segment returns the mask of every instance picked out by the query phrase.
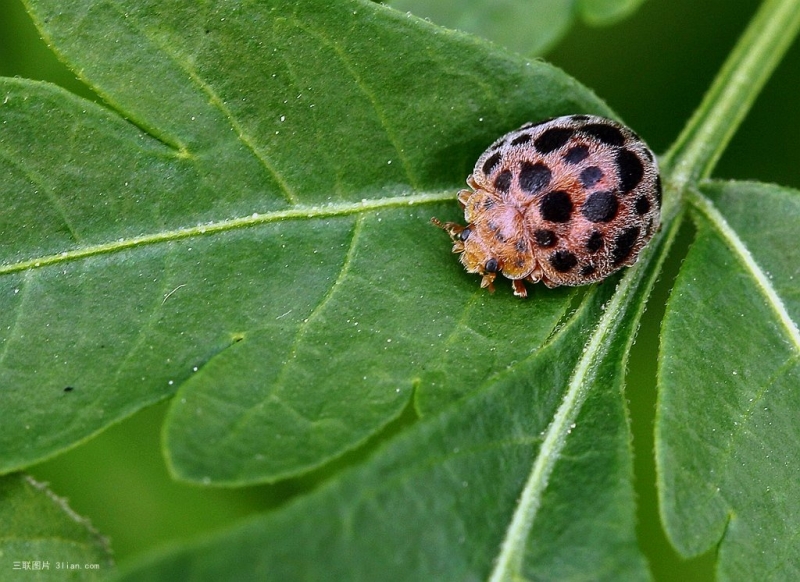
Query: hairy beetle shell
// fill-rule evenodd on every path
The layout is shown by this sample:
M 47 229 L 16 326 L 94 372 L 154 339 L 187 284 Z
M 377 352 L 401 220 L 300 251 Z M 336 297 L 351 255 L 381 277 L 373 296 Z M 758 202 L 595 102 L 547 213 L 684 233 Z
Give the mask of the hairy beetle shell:
M 536 124 L 528 123 L 498 139 L 479 158 L 467 182 L 470 188 L 459 192 L 458 200 L 464 209 L 466 224 L 433 222 L 448 232 L 466 270 L 482 276 L 481 286 L 491 289 L 498 273 L 512 280 L 515 295 L 523 297 L 528 293 L 522 281 L 542 282 L 549 287 L 582 285 L 600 281 L 625 266 L 633 264 L 660 224 L 661 184 L 655 155 L 632 130 L 612 120 L 590 115 L 573 115 L 556 118 Z

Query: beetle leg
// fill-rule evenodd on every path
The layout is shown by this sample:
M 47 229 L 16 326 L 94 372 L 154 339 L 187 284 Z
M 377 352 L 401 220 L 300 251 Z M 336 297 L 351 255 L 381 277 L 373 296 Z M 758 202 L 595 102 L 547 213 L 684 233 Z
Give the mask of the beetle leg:
M 486 288 L 490 293 L 494 293 L 494 287 L 493 282 L 496 276 L 496 273 L 485 273 L 482 278 L 480 286 L 482 288 Z
M 442 222 L 436 218 L 431 218 L 431 223 L 436 226 L 446 231 L 455 242 L 462 242 L 459 235 L 468 228 L 455 222 Z

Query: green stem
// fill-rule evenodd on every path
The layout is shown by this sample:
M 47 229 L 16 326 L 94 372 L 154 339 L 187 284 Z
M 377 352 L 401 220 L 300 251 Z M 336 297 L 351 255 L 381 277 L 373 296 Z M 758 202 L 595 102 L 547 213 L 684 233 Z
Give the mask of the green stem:
M 662 159 L 662 173 L 671 190 L 680 195 L 687 185 L 709 176 L 722 153 L 768 79 L 794 39 L 800 27 L 800 0 L 765 0 L 725 63 L 702 102 L 674 144 Z
M 642 303 L 648 295 L 654 279 L 680 227 L 683 205 L 677 203 L 686 186 L 709 175 L 718 159 L 767 80 L 800 28 L 800 0 L 766 0 L 737 45 L 696 112 L 669 152 L 661 160 L 662 172 L 667 188 L 678 195 L 664 201 L 662 230 L 641 256 L 639 262 L 627 271 L 604 313 L 571 377 L 566 392 L 550 426 L 545 431 L 543 441 L 506 533 L 489 579 L 493 582 L 509 582 L 523 579 L 524 561 L 531 531 L 537 516 L 552 473 L 563 452 L 568 437 L 596 377 L 596 372 L 627 310 L 633 306 L 635 294 L 640 293 Z M 632 315 L 638 320 L 640 313 Z

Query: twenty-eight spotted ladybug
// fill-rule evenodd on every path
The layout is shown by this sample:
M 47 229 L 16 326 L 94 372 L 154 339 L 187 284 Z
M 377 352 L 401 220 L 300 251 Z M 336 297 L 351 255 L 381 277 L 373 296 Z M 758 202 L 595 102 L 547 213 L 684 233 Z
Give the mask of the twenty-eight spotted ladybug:
M 481 286 L 493 291 L 493 283 L 499 272 L 512 281 L 515 295 L 525 297 L 528 293 L 522 281 L 542 282 L 549 287 L 583 285 L 601 280 L 623 267 L 633 264 L 660 224 L 661 184 L 656 159 L 644 142 L 630 129 L 612 120 L 590 115 L 573 115 L 556 118 L 536 124 L 529 123 L 495 141 L 480 157 L 467 181 L 470 188 L 458 192 L 458 201 L 464 209 L 467 226 L 432 219 L 433 223 L 447 231 L 453 240 L 453 249 L 468 272 L 482 275 Z

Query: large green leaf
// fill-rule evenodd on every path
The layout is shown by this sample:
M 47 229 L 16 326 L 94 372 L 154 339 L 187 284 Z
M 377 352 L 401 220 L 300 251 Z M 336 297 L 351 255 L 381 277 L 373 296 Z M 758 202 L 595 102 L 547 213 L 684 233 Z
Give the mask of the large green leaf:
M 127 570 L 120 578 L 128 581 L 188 578 L 195 580 L 481 580 L 535 579 L 540 580 L 648 580 L 645 561 L 638 549 L 634 528 L 631 450 L 622 384 L 627 353 L 649 289 L 659 269 L 659 260 L 679 223 L 675 220 L 667 236 L 659 236 L 646 258 L 619 282 L 593 287 L 578 309 L 540 351 L 518 362 L 456 406 L 423 421 L 379 451 L 370 462 L 335 479 L 319 491 L 279 511 L 252 520 L 228 532 L 145 561 Z
M 541 54 L 557 42 L 579 18 L 589 24 L 598 25 L 610 24 L 629 15 L 645 0 L 438 0 L 434 2 L 422 0 L 391 0 L 389 4 L 398 10 L 407 11 L 442 25 L 479 35 L 524 54 Z
M 64 579 L 67 574 L 70 580 L 97 580 L 108 574 L 113 563 L 107 543 L 88 523 L 69 508 L 65 500 L 57 497 L 43 484 L 21 475 L 10 475 L 0 478 L 0 572 L 3 579 L 47 580 Z
M 431 215 L 456 218 L 454 196 L 481 150 L 497 135 L 526 121 L 574 111 L 611 114 L 591 93 L 551 65 L 514 58 L 377 5 L 362 2 L 218 3 L 71 3 L 31 0 L 30 8 L 49 41 L 112 108 L 85 102 L 49 85 L 7 78 L 0 83 L 0 165 L 3 181 L 0 335 L 0 467 L 7 472 L 64 450 L 144 406 L 178 392 L 165 429 L 167 453 L 175 473 L 183 479 L 230 484 L 272 480 L 311 468 L 363 441 L 403 411 L 415 387 L 421 414 L 438 410 L 537 349 L 569 306 L 571 293 L 535 291 L 532 302 L 516 301 L 507 287 L 490 299 L 449 255 L 447 237 L 426 223 Z
M 800 572 L 797 548 L 798 385 L 797 192 L 756 184 L 695 184 L 709 174 L 736 126 L 799 27 L 800 1 L 768 0 L 664 163 L 665 226 L 634 268 L 586 291 L 535 290 L 529 302 L 513 300 L 507 287 L 489 298 L 447 253 L 447 237 L 427 224 L 428 216 L 457 217 L 453 199 L 477 154 L 498 134 L 528 120 L 577 111 L 611 114 L 591 93 L 551 66 L 521 60 L 467 38 L 373 4 L 349 1 L 167 3 L 81 2 L 65 7 L 52 0 L 28 0 L 42 32 L 99 97 L 101 107 L 39 82 L 0 80 L 0 234 L 0 469 L 8 472 L 70 447 L 149 403 L 175 395 L 164 431 L 168 460 L 178 477 L 217 485 L 274 480 L 308 470 L 354 447 L 411 407 L 422 417 L 355 468 L 335 475 L 315 493 L 202 542 L 186 545 L 126 570 L 128 579 L 360 578 L 365 579 L 640 579 L 648 576 L 635 540 L 630 441 L 622 386 L 627 354 L 650 288 L 687 204 L 693 207 L 699 234 L 674 289 L 665 322 L 656 446 L 664 520 L 669 536 L 685 556 L 719 547 L 721 578 L 794 579 Z M 49 515 L 45 498 L 14 476 L 0 510 Z M 597 18 L 638 2 L 586 0 Z M 60 524 L 34 532 L 58 537 Z
M 790 580 L 800 578 L 800 482 L 797 477 L 800 464 L 800 334 L 797 327 L 800 320 L 800 192 L 765 184 L 732 182 L 709 184 L 693 197 L 698 234 L 671 295 L 663 328 L 656 448 L 664 523 L 673 543 L 685 555 L 696 555 L 718 545 L 720 556 L 718 567 L 722 579 Z

